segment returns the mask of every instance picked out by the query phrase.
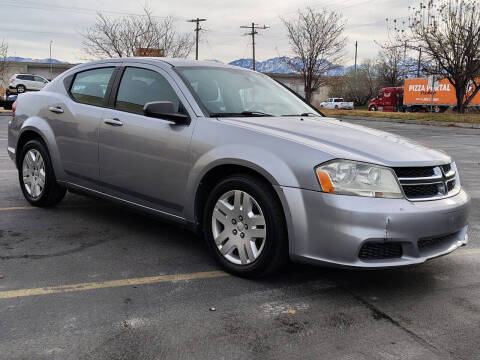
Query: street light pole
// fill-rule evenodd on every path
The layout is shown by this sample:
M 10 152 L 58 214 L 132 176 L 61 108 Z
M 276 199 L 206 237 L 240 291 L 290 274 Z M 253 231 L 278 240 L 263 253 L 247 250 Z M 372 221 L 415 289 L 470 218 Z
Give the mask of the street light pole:
M 52 62 L 52 45 L 53 41 L 51 39 L 50 44 L 50 81 L 54 80 L 53 79 Z

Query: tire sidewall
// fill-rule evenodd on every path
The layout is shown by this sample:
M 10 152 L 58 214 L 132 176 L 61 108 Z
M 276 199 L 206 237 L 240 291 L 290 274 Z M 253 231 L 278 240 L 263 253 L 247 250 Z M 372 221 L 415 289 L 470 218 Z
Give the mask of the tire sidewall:
M 264 190 L 248 177 L 240 175 L 227 178 L 218 184 L 212 191 L 208 198 L 205 209 L 203 219 L 203 230 L 205 239 L 209 248 L 218 262 L 228 271 L 240 276 L 253 276 L 261 274 L 267 269 L 275 255 L 275 246 L 280 246 L 277 242 L 284 241 L 282 234 L 283 227 L 276 223 L 275 217 L 272 206 L 276 206 L 270 192 L 265 193 Z M 261 254 L 253 263 L 246 265 L 238 265 L 230 262 L 221 254 L 215 243 L 212 232 L 212 215 L 215 204 L 222 195 L 231 190 L 238 190 L 246 192 L 255 199 L 261 208 L 266 221 L 266 234 L 264 248 Z
M 22 148 L 20 155 L 20 159 L 18 163 L 18 168 L 19 180 L 22 191 L 27 201 L 33 205 L 42 204 L 48 196 L 54 181 L 56 181 L 48 152 L 44 144 L 40 141 L 35 139 L 27 142 Z M 34 198 L 28 194 L 23 181 L 23 164 L 24 158 L 27 152 L 33 149 L 38 150 L 43 159 L 45 166 L 45 186 L 41 196 L 37 198 Z

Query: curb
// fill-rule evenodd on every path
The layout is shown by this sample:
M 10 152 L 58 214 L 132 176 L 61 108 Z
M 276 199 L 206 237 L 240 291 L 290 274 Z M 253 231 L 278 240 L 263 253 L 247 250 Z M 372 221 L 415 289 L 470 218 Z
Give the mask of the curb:
M 341 115 L 342 116 L 335 116 L 336 118 L 348 120 L 354 120 L 381 122 L 397 123 L 401 123 L 421 125 L 437 126 L 450 127 L 454 127 L 476 129 L 480 129 L 480 123 L 474 123 L 452 122 L 447 122 L 431 120 L 423 120 L 401 119 L 379 118 L 370 117 Z

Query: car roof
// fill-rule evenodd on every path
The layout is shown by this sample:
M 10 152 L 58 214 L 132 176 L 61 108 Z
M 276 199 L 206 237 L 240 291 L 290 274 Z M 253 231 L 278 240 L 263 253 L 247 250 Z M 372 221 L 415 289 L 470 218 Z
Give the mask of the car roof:
M 122 58 L 117 58 L 100 60 L 82 64 L 83 65 L 90 65 L 99 64 L 107 62 L 118 62 L 139 61 L 152 64 L 160 62 L 175 67 L 219 67 L 235 69 L 244 70 L 248 71 L 250 70 L 235 66 L 231 65 L 227 65 L 217 61 L 204 61 L 194 60 L 179 58 L 155 57 L 126 57 Z

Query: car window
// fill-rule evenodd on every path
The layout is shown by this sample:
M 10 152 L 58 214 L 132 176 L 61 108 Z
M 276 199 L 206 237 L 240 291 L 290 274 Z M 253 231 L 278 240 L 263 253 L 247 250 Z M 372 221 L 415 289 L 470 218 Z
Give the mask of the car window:
M 176 71 L 180 74 L 186 85 L 190 87 L 199 102 L 211 117 L 226 114 L 241 114 L 245 112 L 255 112 L 279 116 L 309 113 L 314 114 L 314 110 L 299 99 L 283 86 L 264 74 L 238 69 L 208 66 L 210 67 L 176 67 Z
M 151 70 L 131 67 L 127 67 L 122 77 L 118 91 L 115 106 L 116 109 L 140 114 L 143 114 L 143 108 L 146 103 L 156 101 L 168 101 L 173 103 L 175 111 L 179 112 L 180 108 L 180 100 L 171 86 L 163 76 L 156 72 Z
M 93 105 L 102 105 L 109 82 L 114 69 L 112 66 L 107 68 L 104 68 L 89 70 L 77 73 L 73 82 L 70 93 L 74 99 L 80 102 Z
M 335 102 L 341 102 L 344 100 L 340 98 L 338 98 L 333 101 Z
M 33 77 L 32 77 L 28 75 L 19 75 L 18 74 L 17 79 L 24 80 L 33 80 Z
M 34 80 L 37 82 L 41 82 L 43 83 L 45 82 L 45 78 L 44 80 L 43 78 L 38 76 L 34 76 Z

